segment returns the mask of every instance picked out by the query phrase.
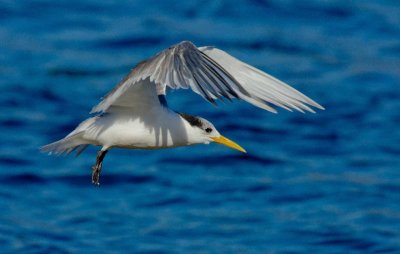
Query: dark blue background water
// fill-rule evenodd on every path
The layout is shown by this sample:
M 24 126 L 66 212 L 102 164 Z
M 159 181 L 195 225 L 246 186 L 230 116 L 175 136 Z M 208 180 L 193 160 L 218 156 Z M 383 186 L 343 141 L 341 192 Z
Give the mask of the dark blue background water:
M 47 0 L 35 1 L 0 0 L 0 7 L 0 209 L 0 244 L 2 253 L 325 253 L 400 253 L 400 6 L 398 1 L 261 1 L 142 1 Z M 97 148 L 89 149 L 79 157 L 49 157 L 38 152 L 38 147 L 63 137 L 89 115 L 90 109 L 138 62 L 173 44 L 189 39 L 197 45 L 215 45 L 292 85 L 325 106 L 327 110 L 312 114 L 282 112 L 276 115 L 239 102 L 215 108 L 188 91 L 175 91 L 169 97 L 169 103 L 174 109 L 203 116 L 213 122 L 220 132 L 236 141 L 249 151 L 246 155 L 216 144 L 156 151 L 112 150 L 105 159 L 100 189 L 90 184 L 91 166 L 94 162 Z

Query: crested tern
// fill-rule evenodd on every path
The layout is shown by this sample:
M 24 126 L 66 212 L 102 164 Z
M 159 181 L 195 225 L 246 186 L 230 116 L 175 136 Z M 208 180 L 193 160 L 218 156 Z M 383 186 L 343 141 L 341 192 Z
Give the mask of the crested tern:
M 96 162 L 92 168 L 92 183 L 98 185 L 104 157 L 111 148 L 150 149 L 156 149 L 200 144 L 219 143 L 240 151 L 246 152 L 241 146 L 221 135 L 212 123 L 203 118 L 185 113 L 179 113 L 169 108 L 165 97 L 167 87 L 174 89 L 191 89 L 209 102 L 215 104 L 216 99 L 239 99 L 271 112 L 276 112 L 273 105 L 289 110 L 305 111 L 314 112 L 313 108 L 324 109 L 322 106 L 290 86 L 260 70 L 241 61 L 221 50 L 212 46 L 198 47 L 188 41 L 183 41 L 164 50 L 152 57 L 139 63 L 116 87 L 107 94 L 99 104 L 92 109 L 90 113 L 99 113 L 95 116 L 87 119 L 81 123 L 63 139 L 41 147 L 41 151 L 51 154 L 68 154 L 75 150 L 78 156 L 88 145 L 102 146 L 96 157 Z

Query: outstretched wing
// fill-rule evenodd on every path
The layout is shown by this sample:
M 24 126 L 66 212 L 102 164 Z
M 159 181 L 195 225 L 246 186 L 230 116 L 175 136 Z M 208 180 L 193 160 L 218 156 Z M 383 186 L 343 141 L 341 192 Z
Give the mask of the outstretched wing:
M 286 109 L 292 111 L 291 109 L 295 109 L 302 112 L 305 110 L 310 112 L 314 112 L 307 104 L 320 109 L 324 109 L 322 106 L 290 86 L 266 73 L 237 59 L 223 51 L 214 47 L 201 47 L 198 49 L 214 60 L 237 80 L 250 95 L 251 97 Z
M 116 105 L 127 107 L 135 107 L 137 103 L 133 91 L 138 90 L 137 85 L 141 80 L 147 80 L 146 85 L 155 86 L 154 90 L 159 95 L 164 95 L 167 86 L 173 89 L 190 88 L 213 104 L 216 99 L 225 98 L 230 100 L 236 98 L 244 100 L 256 106 L 273 112 L 277 112 L 268 104 L 274 104 L 289 110 L 293 108 L 301 111 L 305 110 L 313 112 L 306 104 L 321 108 L 318 104 L 294 89 L 265 73 L 238 60 L 221 50 L 210 47 L 197 48 L 190 42 L 184 41 L 165 50 L 151 58 L 138 64 L 125 79 L 112 90 L 97 106 L 93 108 L 91 113 L 107 111 L 111 106 Z

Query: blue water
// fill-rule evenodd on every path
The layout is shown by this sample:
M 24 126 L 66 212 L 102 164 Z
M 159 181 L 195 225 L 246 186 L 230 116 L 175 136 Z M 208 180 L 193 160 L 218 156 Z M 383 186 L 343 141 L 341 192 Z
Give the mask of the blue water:
M 1 0 L 0 5 L 0 236 L 1 253 L 387 253 L 400 253 L 400 4 L 396 0 L 354 1 L 292 1 L 288 0 L 208 1 L 159 1 L 31 0 Z M 292 85 L 327 108 L 314 115 L 280 111 L 277 115 L 255 108 L 242 102 L 212 106 L 188 91 L 174 91 L 168 97 L 170 106 L 177 110 L 201 116 L 213 122 L 224 135 L 236 141 L 248 150 L 248 155 L 215 144 L 155 151 L 112 150 L 105 159 L 100 188 L 90 184 L 91 168 L 98 148 L 90 148 L 79 157 L 52 157 L 39 153 L 38 147 L 63 137 L 88 116 L 91 108 L 138 62 L 173 44 L 190 39 L 197 45 L 215 45 Z

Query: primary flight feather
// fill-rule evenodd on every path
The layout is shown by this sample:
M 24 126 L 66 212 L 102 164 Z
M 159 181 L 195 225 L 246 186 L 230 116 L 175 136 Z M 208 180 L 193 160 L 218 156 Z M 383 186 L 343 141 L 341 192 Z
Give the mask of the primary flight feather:
M 41 151 L 58 154 L 69 153 L 76 150 L 79 155 L 89 144 L 103 146 L 97 155 L 96 163 L 93 167 L 92 182 L 98 185 L 103 160 L 108 150 L 114 147 L 150 149 L 183 146 L 195 144 L 207 144 L 211 142 L 220 143 L 244 152 L 246 151 L 237 144 L 221 135 L 210 122 L 202 118 L 183 113 L 177 113 L 169 108 L 165 98 L 167 86 L 173 89 L 189 88 L 211 103 L 219 99 L 240 99 L 271 112 L 276 112 L 273 105 L 292 111 L 292 109 L 302 112 L 306 111 L 315 112 L 311 107 L 323 109 L 320 105 L 298 91 L 279 80 L 253 67 L 214 47 L 197 47 L 190 42 L 185 41 L 171 47 L 140 63 L 96 106 L 92 109 L 91 113 L 101 113 L 84 121 L 77 128 L 64 138 L 58 141 L 42 147 Z

